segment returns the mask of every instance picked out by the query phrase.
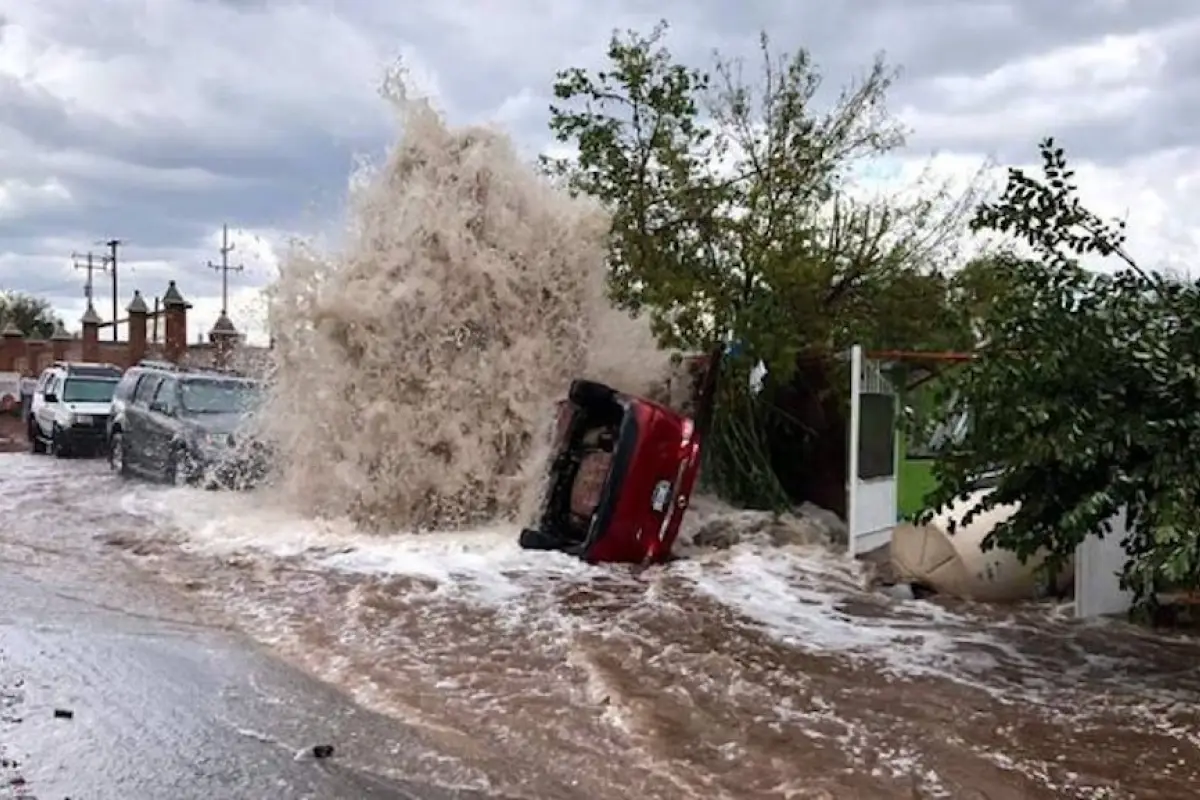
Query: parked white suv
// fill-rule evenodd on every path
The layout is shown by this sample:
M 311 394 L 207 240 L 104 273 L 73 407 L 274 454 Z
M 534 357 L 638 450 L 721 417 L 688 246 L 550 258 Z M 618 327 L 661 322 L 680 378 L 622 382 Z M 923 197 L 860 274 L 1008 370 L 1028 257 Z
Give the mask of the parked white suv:
M 109 364 L 57 362 L 41 374 L 33 394 L 28 423 L 28 434 L 31 450 L 35 453 L 50 452 L 60 457 L 83 451 L 99 452 L 103 450 L 114 390 L 123 373 L 119 367 Z

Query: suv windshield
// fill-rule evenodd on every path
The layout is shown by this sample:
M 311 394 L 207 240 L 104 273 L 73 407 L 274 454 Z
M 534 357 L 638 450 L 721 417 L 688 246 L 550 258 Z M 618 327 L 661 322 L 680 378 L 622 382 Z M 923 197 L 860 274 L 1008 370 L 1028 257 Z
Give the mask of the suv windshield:
M 66 403 L 106 403 L 111 401 L 118 380 L 109 380 L 89 378 L 68 378 L 64 384 L 60 400 Z
M 253 409 L 261 395 L 257 384 L 245 381 L 211 380 L 192 380 L 182 381 L 180 389 L 180 398 L 182 410 L 186 413 L 196 414 L 213 413 L 240 413 Z

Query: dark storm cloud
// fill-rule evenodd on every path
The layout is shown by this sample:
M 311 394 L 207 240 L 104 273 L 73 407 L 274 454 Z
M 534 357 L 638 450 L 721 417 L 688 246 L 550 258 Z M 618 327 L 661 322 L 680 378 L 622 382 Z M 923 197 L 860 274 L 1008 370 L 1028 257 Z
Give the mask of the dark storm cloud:
M 993 113 L 1002 105 L 1038 95 L 1044 88 L 1029 82 L 1014 86 L 1009 96 L 962 97 L 947 90 L 937 79 L 951 76 L 980 78 L 1008 64 L 1066 47 L 1111 37 L 1161 30 L 1200 19 L 1200 5 L 1184 0 L 1081 0 L 1059 3 L 1030 0 L 936 0 L 781 3 L 771 0 L 703 0 L 671 12 L 668 45 L 681 60 L 707 65 L 715 48 L 728 57 L 745 58 L 749 69 L 757 68 L 758 35 L 766 30 L 777 53 L 803 46 L 811 51 L 824 77 L 824 100 L 867 69 L 878 52 L 902 72 L 888 99 L 894 110 L 913 106 L 931 115 L 963 117 Z M 520 135 L 545 142 L 548 96 L 556 69 L 601 64 L 608 35 L 615 28 L 648 32 L 662 12 L 646 3 L 626 2 L 604 25 L 582 9 L 572 18 L 554 19 L 555 35 L 549 37 L 536 20 L 527 34 L 536 45 L 513 50 L 505 33 L 516 33 L 518 26 L 499 11 L 473 34 L 471 15 L 450 13 L 445 6 L 429 7 L 397 24 L 398 34 L 413 40 L 430 59 L 453 103 L 468 115 L 486 115 L 523 88 L 538 97 L 512 121 Z M 1027 158 L 1038 136 L 1054 133 L 1075 140 L 1078 156 L 1116 164 L 1147 150 L 1186 144 L 1199 109 L 1194 94 L 1200 78 L 1196 62 L 1200 39 L 1177 35 L 1170 43 L 1167 68 L 1146 87 L 1146 95 L 1132 114 L 1111 119 L 1062 120 L 1053 128 L 1031 132 L 994 127 L 966 136 L 959 125 L 934 125 L 916 129 L 911 142 L 916 150 L 980 150 L 1003 160 Z M 445 42 L 462 42 L 473 57 L 449 52 Z
M 1039 96 L 1043 88 L 1026 80 L 978 97 L 948 88 L 951 76 L 964 85 L 1014 61 L 1099 37 L 1159 29 L 1200 17 L 1200 6 L 1179 0 L 1035 2 L 1031 0 L 870 0 L 780 3 L 776 0 L 701 0 L 669 10 L 643 0 L 596 4 L 573 0 L 550 3 L 444 3 L 404 7 L 363 3 L 341 12 L 384 51 L 410 53 L 415 69 L 434 72 L 442 105 L 456 121 L 490 118 L 511 98 L 528 97 L 506 109 L 505 122 L 528 150 L 547 144 L 547 97 L 557 70 L 571 65 L 601 65 L 608 34 L 615 28 L 648 31 L 663 14 L 673 23 L 668 45 L 684 60 L 707 64 L 714 47 L 755 67 L 758 33 L 766 29 L 777 51 L 809 47 L 833 91 L 866 68 L 879 50 L 904 72 L 890 99 L 895 110 L 916 109 L 915 148 L 988 153 L 1004 161 L 1027 160 L 1038 135 L 1054 133 L 1070 142 L 1073 154 L 1113 164 L 1153 149 L 1190 145 L 1200 96 L 1200 40 L 1181 34 L 1166 42 L 1163 68 L 1151 76 L 1127 114 L 1060 116 L 1053 130 L 1030 131 L 1003 124 L 980 125 L 978 120 Z M 286 85 L 295 47 L 265 42 L 260 67 L 272 80 L 257 83 L 218 71 L 209 80 L 182 79 L 175 99 L 165 88 L 144 119 L 64 100 L 44 86 L 0 72 L 0 182 L 20 178 L 35 186 L 52 178 L 71 192 L 72 204 L 39 206 L 0 220 L 0 288 L 14 284 L 76 298 L 83 277 L 69 268 L 70 249 L 86 249 L 95 240 L 115 235 L 130 239 L 129 257 L 179 262 L 191 294 L 215 292 L 220 279 L 202 266 L 211 248 L 203 239 L 224 222 L 255 229 L 311 229 L 313 219 L 336 219 L 355 154 L 380 152 L 389 136 L 382 103 L 348 77 L 306 100 L 304 86 Z M 99 6 L 58 6 L 47 29 L 56 40 L 103 60 L 119 54 L 152 69 L 179 45 L 153 39 L 155 29 L 109 20 Z M 178 3 L 161 0 L 161 14 L 177 16 L 219 5 L 257 17 L 305 3 L 236 0 Z M 214 37 L 232 37 L 230 57 L 246 58 L 237 19 Z M 123 87 L 111 86 L 105 94 L 121 104 Z
M 326 130 L 306 121 L 251 136 L 239 135 L 239 131 L 184 124 L 156 123 L 153 127 L 131 129 L 91 113 L 73 108 L 41 88 L 22 84 L 11 77 L 0 75 L 0 127 L 17 133 L 38 145 L 39 151 L 82 151 L 150 169 L 194 169 L 241 180 L 285 181 L 281 194 L 289 195 L 294 182 L 324 185 L 335 168 L 344 179 L 353 153 L 378 148 L 386 129 L 382 125 L 372 126 L 351 135 L 332 135 Z
M 720 36 L 754 41 L 760 30 L 767 30 L 775 41 L 790 46 L 801 44 L 811 48 L 830 68 L 839 70 L 865 63 L 874 52 L 883 51 L 914 80 L 945 73 L 982 74 L 1014 60 L 1068 44 L 1104 36 L 1126 34 L 1198 17 L 1200 8 L 1189 0 L 1075 0 L 1057 3 L 1033 0 L 909 0 L 900 4 L 891 0 L 856 0 L 852 3 L 779 3 L 772 0 L 747 0 L 738 3 L 702 2 L 695 7 L 704 13 L 710 29 Z
M 29 154 L 13 151 L 0 154 L 7 175 L 37 182 L 54 176 L 70 190 L 73 204 L 10 223 L 0 222 L 0 252 L 35 253 L 39 237 L 60 236 L 67 230 L 81 251 L 95 240 L 113 236 L 130 239 L 136 248 L 160 248 L 195 242 L 222 222 L 252 229 L 300 226 L 302 214 L 333 215 L 339 205 L 355 154 L 380 148 L 379 137 L 334 138 L 313 127 L 293 129 L 247 147 L 228 150 L 199 136 L 190 141 L 173 140 L 161 130 L 139 137 L 101 120 L 77 118 L 49 95 L 26 94 L 0 81 L 0 99 L 10 100 L 0 118 L 41 150 Z M 102 176 L 88 175 L 86 162 L 78 165 L 84 172 L 61 167 L 61 153 L 83 154 L 116 162 Z M 172 170 L 212 176 L 212 185 L 193 186 L 189 180 L 173 181 Z M 28 279 L 9 272 L 4 280 Z M 122 165 L 140 175 L 122 175 Z
M 1034 75 L 1010 82 L 1007 86 L 973 96 L 949 91 L 943 81 L 910 82 L 901 95 L 905 102 L 922 110 L 927 125 L 918 124 L 913 140 L 914 146 L 989 153 L 1003 162 L 1031 159 L 1036 140 L 1049 134 L 1065 143 L 1074 157 L 1114 166 L 1157 151 L 1194 146 L 1196 125 L 1200 122 L 1200 7 L 1196 8 L 1193 21 L 1160 31 L 1140 48 L 1127 80 L 1100 81 L 1090 92 L 1040 86 Z M 1102 63 L 1059 64 L 1057 70 L 1078 70 L 1082 83 L 1110 69 L 1119 71 L 1130 56 L 1130 47 L 1111 42 Z M 1034 129 L 1020 123 L 1021 109 L 1041 105 L 1041 112 L 1030 115 L 1041 123 Z M 1045 83 L 1058 82 L 1064 75 L 1048 73 L 1041 77 Z M 942 120 L 945 124 L 928 124 L 930 120 Z M 969 78 L 970 73 L 958 72 L 960 77 Z

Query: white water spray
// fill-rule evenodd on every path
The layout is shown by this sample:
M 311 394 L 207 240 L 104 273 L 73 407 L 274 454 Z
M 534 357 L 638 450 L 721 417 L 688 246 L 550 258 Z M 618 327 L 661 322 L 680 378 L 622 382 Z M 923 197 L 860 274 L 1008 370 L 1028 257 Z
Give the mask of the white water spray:
M 668 358 L 656 349 L 645 324 L 613 310 L 603 294 L 608 214 L 590 199 L 571 197 L 522 161 L 508 136 L 487 127 L 450 128 L 429 103 L 391 90 L 402 133 L 380 168 L 356 174 L 349 203 L 351 221 L 343 250 L 334 256 L 295 246 L 270 293 L 270 316 L 276 344 L 272 394 L 263 423 L 283 455 L 282 491 L 308 513 L 345 517 L 374 530 L 445 530 L 519 519 L 535 500 L 554 401 L 563 396 L 572 378 L 586 375 L 637 392 L 661 377 Z

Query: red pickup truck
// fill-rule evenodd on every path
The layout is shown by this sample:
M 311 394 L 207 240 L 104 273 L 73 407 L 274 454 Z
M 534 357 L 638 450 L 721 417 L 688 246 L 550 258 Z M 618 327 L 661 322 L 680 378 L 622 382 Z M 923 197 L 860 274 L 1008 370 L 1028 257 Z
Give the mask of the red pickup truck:
M 619 392 L 600 383 L 576 379 L 559 407 L 556 447 L 550 466 L 550 483 L 536 527 L 523 530 L 519 539 L 522 548 L 565 551 L 591 562 L 661 563 L 669 558 L 699 473 L 702 433 L 693 420 L 658 403 Z

